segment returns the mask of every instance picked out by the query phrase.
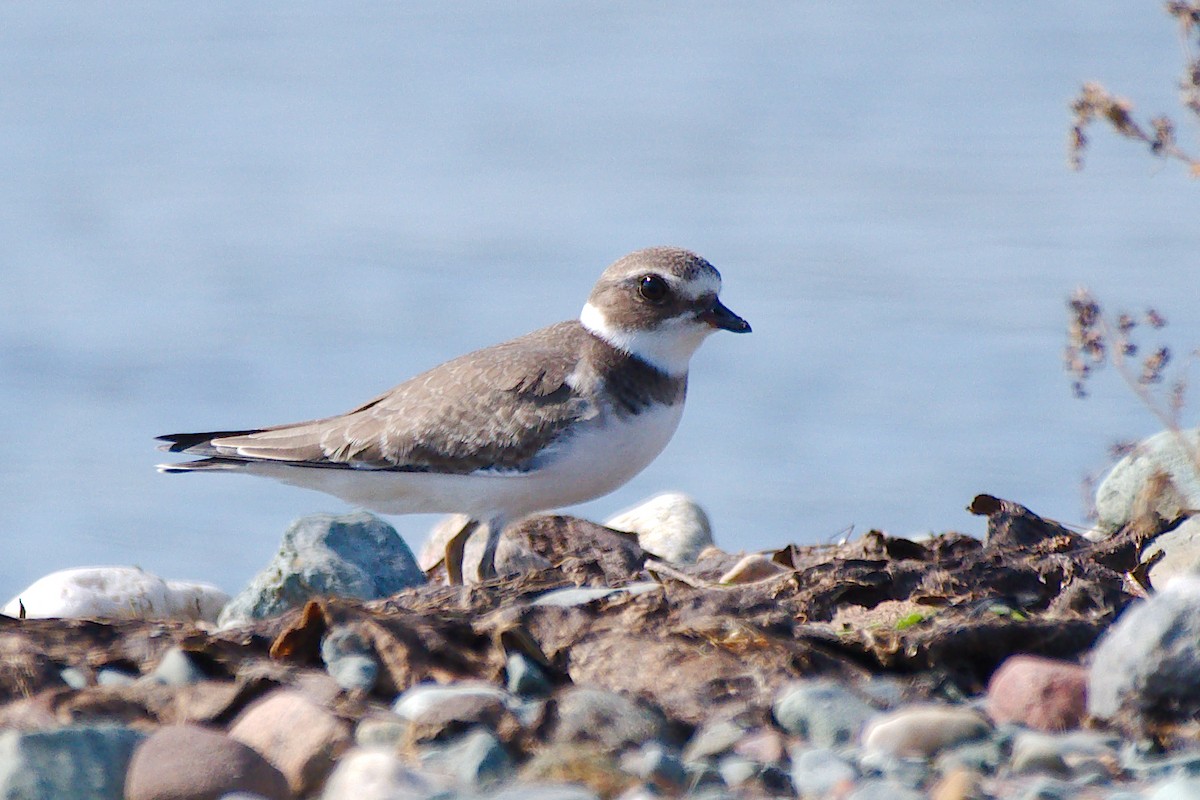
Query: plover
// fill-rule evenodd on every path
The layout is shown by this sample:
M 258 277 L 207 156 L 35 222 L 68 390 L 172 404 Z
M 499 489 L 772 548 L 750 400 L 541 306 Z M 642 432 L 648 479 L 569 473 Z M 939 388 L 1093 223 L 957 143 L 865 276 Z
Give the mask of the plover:
M 161 449 L 201 457 L 195 461 L 158 465 L 161 472 L 228 471 L 260 476 L 332 494 L 352 504 L 387 514 L 463 512 L 474 521 L 447 546 L 446 565 L 451 581 L 461 580 L 462 546 L 474 525 L 487 522 L 489 533 L 480 577 L 494 575 L 495 548 L 505 523 L 528 514 L 584 502 L 614 491 L 643 469 L 664 449 L 677 427 L 683 411 L 690 357 L 713 331 L 750 332 L 750 325 L 720 302 L 721 276 L 708 261 L 685 249 L 658 247 L 633 252 L 607 267 L 594 286 L 578 319 L 559 323 L 452 360 L 419 375 L 343 415 L 264 428 L 164 435 Z

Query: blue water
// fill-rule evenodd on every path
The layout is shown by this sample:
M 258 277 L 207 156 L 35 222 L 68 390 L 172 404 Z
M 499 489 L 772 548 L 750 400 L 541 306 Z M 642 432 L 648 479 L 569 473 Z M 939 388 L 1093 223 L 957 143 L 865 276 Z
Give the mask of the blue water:
M 719 543 L 732 551 L 829 540 L 849 531 L 984 530 L 962 507 L 981 490 L 1012 499 L 1066 522 L 1083 523 L 1082 475 L 1102 468 L 1111 441 L 1153 433 L 1157 424 L 1109 374 L 1086 402 L 1073 399 L 1060 367 L 1067 294 L 1081 282 L 1128 309 L 1158 306 L 1179 351 L 1200 343 L 1200 184 L 1097 128 L 1085 172 L 1066 169 L 1067 103 L 1082 81 L 1095 78 L 1135 100 L 1140 115 L 1174 110 L 1181 41 L 1157 4 L 1086 0 L 1020 6 L 814 3 L 403 4 L 385 3 L 36 3 L 0 4 L 0 534 L 0 596 L 57 567 L 131 562 L 169 577 L 211 580 L 232 591 L 267 561 L 288 521 L 311 511 L 345 509 L 336 499 L 242 477 L 156 475 L 152 437 L 160 433 L 276 423 L 339 412 L 445 358 L 576 314 L 600 269 L 627 251 L 660 242 L 696 248 L 724 272 L 726 304 L 754 323 L 752 336 L 714 336 L 696 356 L 685 420 L 667 452 L 623 490 L 580 509 L 599 519 L 664 488 L 692 492 L 711 513 Z M 420 543 L 430 517 L 392 518 L 409 541 Z M 1196 127 L 1181 126 L 1181 145 L 1200 152 Z

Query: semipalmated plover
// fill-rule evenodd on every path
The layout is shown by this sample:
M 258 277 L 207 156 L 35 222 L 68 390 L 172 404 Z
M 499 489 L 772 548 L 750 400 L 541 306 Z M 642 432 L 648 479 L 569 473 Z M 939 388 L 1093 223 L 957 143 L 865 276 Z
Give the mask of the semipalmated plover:
M 633 252 L 610 265 L 598 279 L 579 317 L 452 360 L 419 375 L 341 416 L 257 429 L 161 435 L 162 449 L 202 457 L 196 461 L 158 465 L 161 472 L 230 471 L 256 475 L 332 494 L 348 502 L 386 514 L 459 512 L 488 525 L 489 537 L 480 577 L 492 575 L 495 547 L 505 523 L 528 514 L 587 501 L 616 490 L 644 468 L 666 447 L 683 413 L 689 359 L 707 335 L 719 329 L 745 334 L 751 325 L 720 303 L 721 275 L 704 258 L 683 249 L 660 247 Z M 469 527 L 447 547 L 446 566 L 452 581 L 461 579 L 461 552 Z

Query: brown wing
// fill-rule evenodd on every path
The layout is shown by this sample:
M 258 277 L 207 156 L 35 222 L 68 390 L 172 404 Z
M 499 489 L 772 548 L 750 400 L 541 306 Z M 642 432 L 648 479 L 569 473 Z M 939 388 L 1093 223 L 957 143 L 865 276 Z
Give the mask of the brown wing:
M 346 467 L 463 473 L 484 469 L 521 470 L 532 468 L 540 451 L 558 439 L 570 424 L 596 414 L 594 404 L 567 383 L 588 335 L 576 322 L 567 322 L 455 359 L 418 376 L 342 416 L 258 430 L 203 434 L 180 434 L 164 437 L 173 451 L 227 459 L 284 461 L 307 466 Z

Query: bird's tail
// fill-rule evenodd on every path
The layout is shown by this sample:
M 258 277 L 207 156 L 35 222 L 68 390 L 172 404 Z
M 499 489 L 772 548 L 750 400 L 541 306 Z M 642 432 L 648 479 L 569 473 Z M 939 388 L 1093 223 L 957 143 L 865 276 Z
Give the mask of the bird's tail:
M 237 471 L 246 467 L 247 461 L 215 457 L 186 462 L 157 464 L 156 468 L 158 472 L 166 474 L 173 474 L 200 471 Z

